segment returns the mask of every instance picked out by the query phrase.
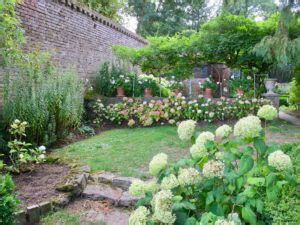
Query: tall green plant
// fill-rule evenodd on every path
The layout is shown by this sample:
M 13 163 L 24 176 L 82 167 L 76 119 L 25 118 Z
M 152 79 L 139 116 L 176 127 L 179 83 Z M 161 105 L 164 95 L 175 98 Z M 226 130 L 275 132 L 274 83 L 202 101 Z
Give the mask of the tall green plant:
M 24 32 L 20 25 L 20 22 L 16 15 L 15 6 L 18 0 L 0 0 L 0 39 L 1 37 L 0 46 L 0 64 L 4 65 L 13 62 L 19 61 L 22 57 L 22 53 L 20 49 L 23 42 L 25 42 L 24 36 Z
M 49 56 L 42 54 L 37 54 L 33 53 L 28 55 L 28 61 L 24 63 L 22 68 L 19 68 L 17 73 L 9 74 L 6 78 L 5 85 L 3 111 L 3 116 L 6 123 L 9 124 L 15 119 L 26 121 L 30 124 L 28 131 L 28 137 L 32 142 L 43 143 L 50 143 L 56 140 L 56 138 L 62 137 L 67 130 L 73 127 L 77 127 L 80 123 L 81 116 L 83 111 L 83 86 L 74 71 L 56 68 L 51 65 Z

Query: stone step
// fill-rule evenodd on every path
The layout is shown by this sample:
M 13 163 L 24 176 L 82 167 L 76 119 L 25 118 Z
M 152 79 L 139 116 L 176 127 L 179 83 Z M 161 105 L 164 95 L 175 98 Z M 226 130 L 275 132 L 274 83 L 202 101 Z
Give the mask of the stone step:
M 135 206 L 136 203 L 139 199 L 135 197 L 131 196 L 129 192 L 122 189 L 121 188 L 113 187 L 107 184 L 88 184 L 86 188 L 84 190 L 82 194 L 82 197 L 87 198 L 93 200 L 106 200 L 110 202 L 115 206 L 120 207 L 130 207 Z
M 93 177 L 94 180 L 99 183 L 109 184 L 115 187 L 120 188 L 123 190 L 128 191 L 129 188 L 133 181 L 137 180 L 136 178 L 132 177 L 125 177 L 119 176 L 115 174 L 108 172 L 101 172 L 103 173 L 94 174 Z

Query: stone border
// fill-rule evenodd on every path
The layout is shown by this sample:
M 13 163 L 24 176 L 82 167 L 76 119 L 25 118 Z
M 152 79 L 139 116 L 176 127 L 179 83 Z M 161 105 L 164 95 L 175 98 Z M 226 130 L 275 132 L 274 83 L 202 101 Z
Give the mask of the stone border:
M 79 168 L 75 168 L 75 171 L 71 172 L 71 177 L 66 177 L 66 179 L 61 183 L 59 187 L 56 187 L 56 190 L 63 192 L 59 196 L 51 200 L 47 201 L 37 204 L 26 207 L 26 210 L 22 210 L 16 213 L 16 217 L 20 224 L 35 224 L 39 222 L 41 217 L 56 208 L 65 206 L 71 201 L 73 197 L 79 196 L 83 192 L 87 185 L 88 180 L 90 173 L 90 167 L 87 165 Z

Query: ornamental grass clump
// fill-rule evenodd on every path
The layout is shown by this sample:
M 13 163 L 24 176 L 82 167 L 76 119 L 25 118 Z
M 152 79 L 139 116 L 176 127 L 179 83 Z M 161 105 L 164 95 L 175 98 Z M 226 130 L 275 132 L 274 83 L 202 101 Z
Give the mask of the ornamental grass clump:
M 262 131 L 260 119 L 254 116 L 247 116 L 239 120 L 234 127 L 234 135 L 231 135 L 232 130 L 228 125 L 219 127 L 215 133 L 209 132 L 203 132 L 195 139 L 190 134 L 192 145 L 190 149 L 191 157 L 180 160 L 172 164 L 167 164 L 167 155 L 163 153 L 154 156 L 149 166 L 149 172 L 157 178 L 157 190 L 151 193 L 146 193 L 142 199 L 137 203 L 138 207 L 144 206 L 148 209 L 146 217 L 147 224 L 215 224 L 234 225 L 251 224 L 270 224 L 270 221 L 278 221 L 278 214 L 286 213 L 291 209 L 280 207 L 276 213 L 277 208 L 272 207 L 277 204 L 282 205 L 286 198 L 292 198 L 286 196 L 287 190 L 296 190 L 297 182 L 295 169 L 291 158 L 282 150 L 277 150 L 267 145 Z M 131 190 L 141 193 L 143 192 L 139 185 L 132 184 Z M 284 224 L 296 222 L 296 218 L 289 218 L 280 221 Z M 132 225 L 142 224 L 138 220 L 130 220 Z M 130 218 L 136 218 L 136 210 Z

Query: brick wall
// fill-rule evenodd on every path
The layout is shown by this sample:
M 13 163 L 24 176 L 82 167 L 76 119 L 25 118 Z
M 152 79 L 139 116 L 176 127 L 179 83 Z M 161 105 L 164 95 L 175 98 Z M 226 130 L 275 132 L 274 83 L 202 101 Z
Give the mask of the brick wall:
M 22 25 L 25 30 L 25 35 L 27 39 L 26 50 L 30 51 L 36 49 L 43 50 L 51 52 L 54 61 L 63 66 L 71 66 L 75 67 L 82 78 L 95 74 L 102 62 L 114 59 L 112 48 L 113 45 L 123 45 L 137 48 L 145 46 L 147 43 L 143 38 L 131 32 L 117 24 L 111 21 L 107 18 L 88 9 L 78 6 L 67 0 L 24 0 L 23 3 L 17 6 L 17 12 L 22 22 Z

